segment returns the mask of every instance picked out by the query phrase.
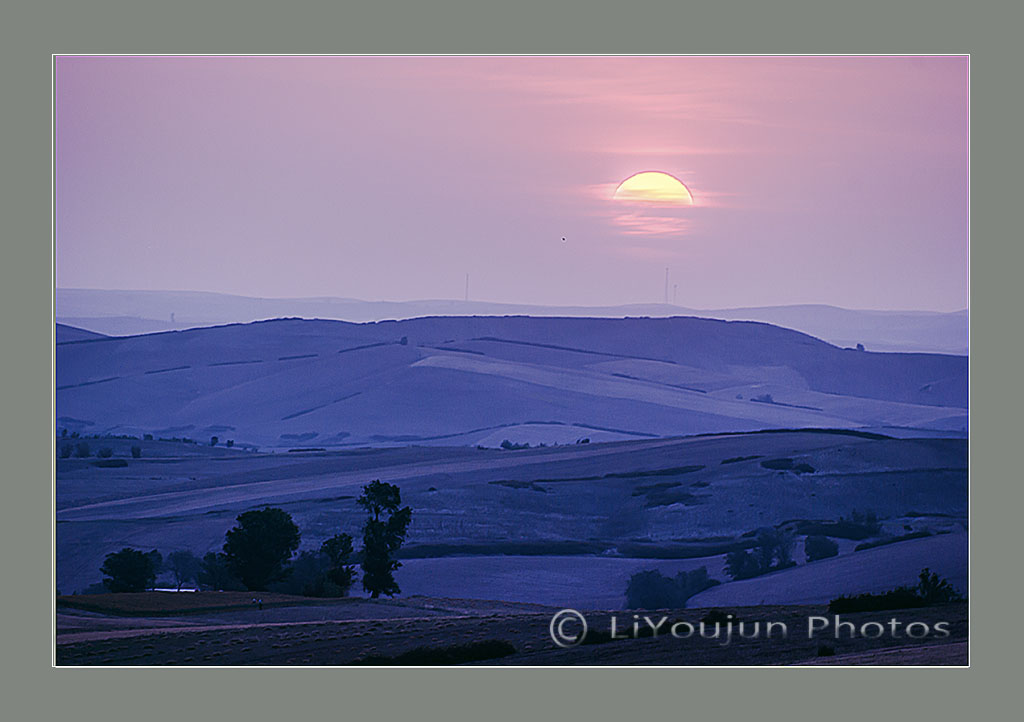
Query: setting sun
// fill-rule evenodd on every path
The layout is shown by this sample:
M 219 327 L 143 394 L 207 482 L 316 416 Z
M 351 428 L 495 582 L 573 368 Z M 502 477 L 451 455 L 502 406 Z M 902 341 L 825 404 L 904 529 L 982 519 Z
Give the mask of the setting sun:
M 676 205 L 693 205 L 693 198 L 688 188 L 680 180 L 669 174 L 658 171 L 646 171 L 632 175 L 617 186 L 613 199 L 637 202 L 649 202 Z

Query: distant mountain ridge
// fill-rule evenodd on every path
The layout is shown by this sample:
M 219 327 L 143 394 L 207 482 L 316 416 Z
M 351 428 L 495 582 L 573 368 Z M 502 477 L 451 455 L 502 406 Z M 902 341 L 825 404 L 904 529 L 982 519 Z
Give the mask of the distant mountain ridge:
M 500 316 L 513 315 L 610 318 L 692 316 L 717 319 L 759 321 L 797 330 L 842 347 L 854 347 L 859 343 L 874 351 L 885 351 L 968 354 L 968 312 L 875 311 L 846 309 L 824 305 L 806 305 L 700 310 L 664 304 L 637 304 L 601 307 L 506 304 L 477 301 L 434 300 L 395 302 L 323 297 L 282 299 L 255 298 L 207 292 L 117 291 L 82 289 L 57 289 L 57 318 L 59 322 L 101 334 L 119 336 L 288 317 L 315 318 L 357 322 L 396 320 L 433 316 Z

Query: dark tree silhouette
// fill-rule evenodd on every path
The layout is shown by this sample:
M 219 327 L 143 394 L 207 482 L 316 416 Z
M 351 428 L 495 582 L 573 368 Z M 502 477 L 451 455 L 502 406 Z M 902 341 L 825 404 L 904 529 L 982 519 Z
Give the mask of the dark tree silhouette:
M 226 533 L 223 549 L 226 563 L 231 572 L 250 590 L 265 590 L 269 583 L 282 577 L 286 570 L 286 565 L 299 546 L 301 533 L 289 514 L 278 508 L 267 507 L 261 510 L 245 512 L 237 517 L 238 525 Z
M 158 551 L 154 550 L 148 553 L 126 547 L 117 552 L 108 554 L 100 570 L 104 576 L 103 585 L 111 592 L 119 593 L 126 592 L 141 592 L 154 586 L 161 564 L 161 557 Z
M 959 601 L 963 601 L 963 597 L 950 583 L 933 572 L 928 568 L 924 568 L 919 575 L 919 583 L 917 589 L 918 596 L 927 604 L 939 604 Z
M 329 565 L 326 574 L 327 579 L 338 587 L 343 596 L 347 594 L 353 582 L 356 570 L 352 564 L 353 542 L 351 535 L 344 533 L 340 533 L 325 541 L 321 546 L 320 551 L 328 560 Z
M 244 586 L 228 567 L 224 554 L 209 552 L 202 558 L 197 575 L 197 581 L 203 588 L 215 590 L 243 590 Z
M 793 534 L 785 530 L 767 527 L 758 530 L 755 545 L 751 551 L 737 550 L 726 554 L 726 571 L 734 580 L 746 579 L 793 566 L 792 553 L 794 542 Z
M 626 589 L 627 609 L 654 609 L 682 607 L 690 597 L 721 582 L 709 577 L 705 566 L 688 572 L 682 570 L 674 578 L 666 577 L 656 570 L 647 570 L 638 572 L 632 575 Z
M 198 557 L 192 552 L 188 550 L 177 550 L 168 555 L 166 561 L 166 568 L 173 574 L 177 589 L 180 591 L 182 584 L 190 580 L 196 580 L 199 574 L 201 563 Z
M 363 488 L 363 492 L 357 501 L 370 514 L 363 528 L 362 581 L 364 590 L 370 593 L 372 598 L 377 598 L 382 594 L 393 597 L 401 591 L 392 574 L 402 565 L 393 557 L 404 541 L 411 518 L 411 508 L 402 507 L 399 487 L 376 479 Z
M 838 555 L 838 544 L 833 540 L 826 536 L 820 535 L 807 535 L 804 546 L 807 561 L 813 561 L 830 557 L 834 557 Z

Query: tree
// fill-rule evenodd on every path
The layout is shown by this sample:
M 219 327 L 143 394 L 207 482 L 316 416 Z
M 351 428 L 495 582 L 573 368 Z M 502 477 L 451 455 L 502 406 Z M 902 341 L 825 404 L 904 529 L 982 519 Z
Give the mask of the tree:
M 201 562 L 195 554 L 189 550 L 177 550 L 169 554 L 166 561 L 166 568 L 173 574 L 177 589 L 180 591 L 182 584 L 190 580 L 197 579 L 200 571 Z
M 299 546 L 301 533 L 289 514 L 278 508 L 267 507 L 261 510 L 245 512 L 237 517 L 238 525 L 226 533 L 223 549 L 227 566 L 249 590 L 265 590 L 268 583 L 281 578 L 286 572 L 286 565 Z
M 98 450 L 97 455 L 100 458 L 111 458 L 113 455 L 113 450 L 109 447 L 103 447 Z
M 757 544 L 754 549 L 755 556 L 763 573 L 787 567 L 793 565 L 792 554 L 794 543 L 793 535 L 787 531 L 768 527 L 759 530 L 756 538 Z
M 82 441 L 77 443 L 75 447 L 75 456 L 79 458 L 88 458 L 91 454 L 90 445 L 86 442 Z
M 655 609 L 683 607 L 689 598 L 702 591 L 720 583 L 708 576 L 706 566 L 688 572 L 680 571 L 674 578 L 666 577 L 656 570 L 647 570 L 638 572 L 632 575 L 626 589 L 627 609 Z
M 946 580 L 926 568 L 919 573 L 919 583 L 917 589 L 918 596 L 927 604 L 940 604 L 964 600 L 962 595 Z
M 804 546 L 807 561 L 812 561 L 837 556 L 838 552 L 838 544 L 829 537 L 821 535 L 807 535 Z
M 126 547 L 117 552 L 108 554 L 100 570 L 104 576 L 103 585 L 111 592 L 119 593 L 126 592 L 141 592 L 153 587 L 161 564 L 161 556 L 157 550 L 146 553 Z
M 735 580 L 747 579 L 758 575 L 762 573 L 758 562 L 754 554 L 741 549 L 729 552 L 726 556 L 725 572 Z
M 210 441 L 210 446 L 212 447 L 217 445 L 220 439 L 216 436 L 211 436 Z
M 236 591 L 245 590 L 244 586 L 228 567 L 224 554 L 209 552 L 202 558 L 196 578 L 201 587 L 214 590 L 227 590 Z
M 401 591 L 392 574 L 402 565 L 393 557 L 404 541 L 411 518 L 411 510 L 408 506 L 400 508 L 401 500 L 399 487 L 376 480 L 363 487 L 363 492 L 357 501 L 370 514 L 363 528 L 362 581 L 364 590 L 370 593 L 372 598 L 377 598 L 382 594 L 393 597 Z
M 137 445 L 132 445 L 130 451 L 133 458 L 137 459 L 141 457 L 141 447 Z
M 754 547 L 751 551 L 737 550 L 726 554 L 726 571 L 734 580 L 745 579 L 793 566 L 792 553 L 794 538 L 791 532 L 768 527 L 758 530 Z
M 346 596 L 355 576 L 355 568 L 351 562 L 353 551 L 353 540 L 350 534 L 340 533 L 325 541 L 320 547 L 320 551 L 327 559 L 329 565 L 326 572 L 327 579 L 339 589 L 342 596 Z
M 59 453 L 61 458 L 66 459 L 71 457 L 73 450 L 72 445 L 68 443 L 61 445 Z

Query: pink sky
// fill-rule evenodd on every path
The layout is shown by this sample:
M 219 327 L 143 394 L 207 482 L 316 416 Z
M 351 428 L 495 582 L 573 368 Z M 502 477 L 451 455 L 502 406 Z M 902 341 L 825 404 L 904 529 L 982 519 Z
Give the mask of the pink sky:
M 968 211 L 968 60 L 963 57 L 891 58 L 199 58 L 59 57 L 56 62 L 56 259 L 59 288 L 205 290 L 256 296 L 327 296 L 395 300 L 462 297 L 466 272 L 471 274 L 471 299 L 503 302 L 590 305 L 662 301 L 666 266 L 680 305 L 698 308 L 823 302 L 853 308 L 955 310 L 967 307 Z M 693 192 L 695 207 L 673 209 L 627 206 L 610 198 L 619 181 L 642 170 L 660 170 L 682 179 Z

